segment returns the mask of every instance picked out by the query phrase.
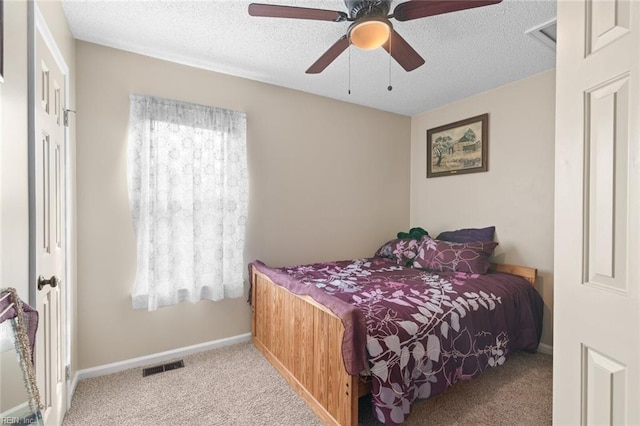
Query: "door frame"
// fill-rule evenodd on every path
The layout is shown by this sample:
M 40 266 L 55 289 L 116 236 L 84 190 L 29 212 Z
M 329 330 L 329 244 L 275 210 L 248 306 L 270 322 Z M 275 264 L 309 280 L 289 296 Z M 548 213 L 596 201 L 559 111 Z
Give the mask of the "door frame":
M 70 90 L 69 68 L 53 36 L 39 7 L 35 0 L 29 0 L 27 8 L 28 54 L 28 165 L 29 243 L 29 304 L 36 306 L 37 279 L 36 262 L 36 214 L 35 210 L 36 196 L 36 170 L 35 165 L 36 154 L 35 149 L 37 141 L 36 132 L 36 109 L 37 105 L 36 82 L 36 58 L 35 43 L 38 33 L 42 37 L 64 76 L 64 100 L 61 106 L 64 116 L 68 115 Z M 72 191 L 70 176 L 71 155 L 70 150 L 70 128 L 65 124 L 63 142 L 65 151 L 64 162 L 64 209 L 65 239 L 64 250 L 65 262 L 64 266 L 65 276 L 63 300 L 63 307 L 65 315 L 65 322 L 62 326 L 65 339 L 65 344 L 63 350 L 63 360 L 65 368 L 67 394 L 65 411 L 70 408 L 73 391 L 69 369 L 71 364 L 71 321 L 70 308 L 72 304 L 72 296 L 69 283 L 74 282 L 73 269 L 71 264 L 72 242 L 71 238 L 72 212 L 70 208 L 72 204 Z

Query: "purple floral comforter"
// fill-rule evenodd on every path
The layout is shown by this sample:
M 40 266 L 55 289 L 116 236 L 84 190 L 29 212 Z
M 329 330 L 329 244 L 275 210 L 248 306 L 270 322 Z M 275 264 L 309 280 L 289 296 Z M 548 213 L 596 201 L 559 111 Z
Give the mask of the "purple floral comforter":
M 251 264 L 279 284 L 298 294 L 307 294 L 331 309 L 345 323 L 345 339 L 343 343 L 343 357 L 347 371 L 351 374 L 366 371 L 371 374 L 374 411 L 380 421 L 390 425 L 402 423 L 410 411 L 411 404 L 417 399 L 437 395 L 459 380 L 465 380 L 475 377 L 487 368 L 502 365 L 514 350 L 536 351 L 541 332 L 543 303 L 537 292 L 522 278 L 502 273 L 479 275 L 460 273 L 433 273 L 418 269 L 401 267 L 393 260 L 382 258 L 370 258 L 273 269 L 257 261 Z

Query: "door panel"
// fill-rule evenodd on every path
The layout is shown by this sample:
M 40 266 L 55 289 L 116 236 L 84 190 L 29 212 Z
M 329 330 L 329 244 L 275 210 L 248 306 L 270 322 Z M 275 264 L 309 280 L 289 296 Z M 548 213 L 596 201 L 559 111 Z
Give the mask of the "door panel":
M 640 424 L 640 406 L 634 402 L 640 400 L 640 252 L 640 154 L 640 52 L 640 2 L 609 0 L 559 0 L 558 5 L 558 33 L 556 83 L 556 147 L 555 190 L 554 389 L 553 424 Z
M 64 148 L 65 132 L 63 114 L 65 77 L 56 62 L 42 36 L 37 31 L 35 42 L 36 62 L 36 76 L 35 129 L 36 135 L 40 135 L 36 142 L 35 157 L 35 232 L 36 236 L 35 261 L 36 276 L 41 284 L 48 279 L 48 285 L 38 286 L 36 293 L 36 305 L 40 315 L 40 324 L 37 337 L 36 356 L 36 373 L 42 401 L 44 406 L 42 414 L 45 425 L 60 425 L 63 418 L 66 406 L 66 383 L 64 360 L 65 335 L 63 331 L 65 322 L 64 292 L 66 287 L 65 276 L 65 252 L 64 187 L 65 157 Z
M 585 402 L 583 416 L 584 424 L 624 424 L 624 414 L 626 410 L 625 391 L 627 376 L 627 370 L 625 366 L 614 360 L 588 347 L 584 347 L 583 363 L 585 367 L 583 382 L 583 401 Z
M 586 8 L 587 14 L 586 18 L 587 28 L 587 56 L 608 45 L 629 32 L 630 5 L 629 1 L 594 0 L 586 2 Z
M 629 109 L 629 73 L 625 74 L 595 88 L 586 91 L 585 102 L 586 119 L 585 176 L 586 201 L 584 206 L 588 228 L 585 233 L 585 248 L 588 253 L 585 257 L 586 270 L 584 280 L 585 284 L 609 290 L 627 292 L 626 265 L 627 252 L 625 238 L 615 237 L 627 235 L 627 194 L 628 128 L 630 124 Z

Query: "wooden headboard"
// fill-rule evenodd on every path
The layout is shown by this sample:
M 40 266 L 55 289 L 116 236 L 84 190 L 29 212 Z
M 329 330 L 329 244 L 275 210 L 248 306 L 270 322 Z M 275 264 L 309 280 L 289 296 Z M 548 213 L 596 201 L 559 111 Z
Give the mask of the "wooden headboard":
M 508 273 L 520 276 L 526 279 L 531 285 L 535 285 L 536 281 L 537 273 L 537 269 L 533 268 L 515 265 L 494 263 L 491 263 L 490 270 L 492 271 Z

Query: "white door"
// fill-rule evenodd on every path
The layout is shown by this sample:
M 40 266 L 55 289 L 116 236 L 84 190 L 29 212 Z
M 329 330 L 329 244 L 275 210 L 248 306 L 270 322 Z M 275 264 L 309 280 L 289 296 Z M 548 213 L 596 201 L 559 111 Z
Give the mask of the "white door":
M 35 262 L 36 307 L 39 313 L 39 324 L 36 346 L 36 373 L 43 409 L 42 414 L 45 425 L 60 425 L 66 409 L 66 387 L 64 350 L 65 298 L 65 196 L 64 191 L 65 173 L 65 132 L 64 113 L 65 77 L 38 29 L 35 36 L 35 103 L 35 146 L 32 153 L 35 161 L 33 186 L 34 204 L 32 231 L 34 235 L 31 248 Z
M 559 0 L 558 5 L 558 25 L 556 107 L 554 352 L 553 415 L 554 424 L 640 424 L 640 80 L 640 0 Z

